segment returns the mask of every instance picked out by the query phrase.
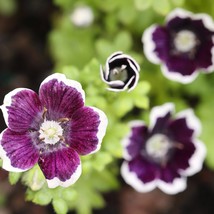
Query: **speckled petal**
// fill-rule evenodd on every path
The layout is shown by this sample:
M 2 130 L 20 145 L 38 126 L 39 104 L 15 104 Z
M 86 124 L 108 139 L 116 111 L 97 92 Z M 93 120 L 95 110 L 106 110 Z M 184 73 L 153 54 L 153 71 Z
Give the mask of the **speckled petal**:
M 52 120 L 57 120 L 61 118 L 70 118 L 75 111 L 80 108 L 84 105 L 85 98 L 85 94 L 81 87 L 80 83 L 77 82 L 73 80 L 66 79 L 65 75 L 56 73 L 56 74 L 51 75 L 44 80 L 41 84 L 39 91 L 39 95 L 42 102 L 48 110 L 47 115 L 47 119 Z
M 1 107 L 5 121 L 9 128 L 17 132 L 22 132 L 32 128 L 33 129 L 37 129 L 39 124 L 38 123 L 42 115 L 43 109 L 43 107 L 41 103 L 37 94 L 33 91 L 29 89 L 23 88 L 17 88 L 6 95 L 4 99 L 3 104 Z
M 54 188 L 58 186 L 68 187 L 77 181 L 81 174 L 81 164 L 79 156 L 73 149 L 68 147 L 69 148 L 64 148 L 57 151 L 53 151 L 49 153 L 44 153 L 40 155 L 39 162 L 38 162 L 40 167 L 43 172 L 48 184 L 49 188 Z
M 1 133 L 0 138 L 0 157 L 2 158 L 3 162 L 3 168 L 8 171 L 17 172 L 25 171 L 31 168 L 37 163 L 39 156 L 39 152 L 35 146 L 34 146 L 28 133 L 25 133 L 15 132 L 9 129 L 6 129 Z
M 85 155 L 88 154 L 93 153 L 100 149 L 101 143 L 106 131 L 108 121 L 106 115 L 100 110 L 96 108 L 92 107 L 85 107 L 78 109 L 73 116 L 71 122 L 71 131 L 67 137 L 66 139 L 70 146 L 81 155 Z

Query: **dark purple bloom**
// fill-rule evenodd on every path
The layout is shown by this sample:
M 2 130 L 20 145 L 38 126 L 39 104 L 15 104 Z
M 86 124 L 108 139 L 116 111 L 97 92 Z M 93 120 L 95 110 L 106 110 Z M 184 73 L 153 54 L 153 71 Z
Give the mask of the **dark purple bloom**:
M 183 83 L 190 83 L 196 78 L 200 70 L 207 73 L 209 72 L 213 72 L 214 68 L 214 24 L 212 18 L 206 14 L 193 14 L 182 9 L 176 9 L 167 16 L 165 26 L 153 25 L 144 31 L 142 39 L 144 46 L 144 52 L 147 58 L 152 62 L 156 64 L 162 64 L 162 71 L 165 76 L 170 79 L 176 81 Z
M 128 55 L 124 54 L 121 52 L 116 52 L 109 56 L 106 61 L 105 68 L 102 68 L 102 65 L 100 70 L 101 74 L 101 77 L 104 82 L 108 84 L 109 88 L 108 89 L 112 91 L 122 91 L 126 90 L 130 91 L 134 89 L 139 79 L 139 71 L 140 69 L 138 64 L 133 58 Z
M 81 173 L 81 163 L 79 155 L 85 155 L 96 152 L 100 147 L 101 141 L 105 134 L 107 123 L 107 119 L 104 113 L 100 110 L 96 108 L 84 106 L 85 94 L 81 86 L 77 81 L 69 80 L 62 74 L 53 74 L 46 78 L 41 85 L 38 94 L 31 90 L 24 88 L 18 88 L 12 91 L 5 96 L 3 105 L 1 107 L 5 121 L 8 127 L 0 134 L 0 156 L 3 160 L 3 168 L 9 171 L 19 172 L 28 170 L 38 163 L 47 181 L 50 188 L 54 188 L 60 185 L 66 187 L 74 183 L 79 177 Z
M 174 117 L 171 116 L 174 111 L 174 105 L 170 103 L 169 103 L 153 108 L 150 115 L 151 124 L 148 128 L 142 121 L 133 121 L 131 124 L 131 131 L 127 137 L 123 140 L 124 152 L 124 161 L 121 168 L 121 173 L 125 181 L 136 189 L 137 191 L 144 192 L 150 191 L 157 187 L 169 194 L 175 194 L 186 189 L 186 177 L 194 174 L 201 170 L 206 153 L 206 149 L 203 143 L 198 140 L 197 138 L 200 133 L 201 128 L 199 120 L 196 117 L 191 109 L 185 110 L 179 113 Z

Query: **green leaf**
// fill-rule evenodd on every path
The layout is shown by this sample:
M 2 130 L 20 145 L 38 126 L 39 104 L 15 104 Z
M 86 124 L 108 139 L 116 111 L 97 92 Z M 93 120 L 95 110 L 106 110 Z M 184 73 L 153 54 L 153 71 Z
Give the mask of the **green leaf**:
M 45 190 L 36 192 L 32 200 L 34 203 L 41 205 L 46 205 L 50 203 L 52 199 L 52 197 L 49 191 L 43 191 Z
M 10 172 L 9 175 L 9 180 L 10 184 L 14 185 L 15 184 L 18 182 L 22 175 L 22 173 L 14 172 Z
M 121 50 L 125 52 L 130 50 L 132 46 L 132 39 L 130 33 L 126 31 L 123 31 L 119 33 L 116 37 L 114 42 L 116 47 L 117 47 L 118 50 Z
M 56 213 L 59 214 L 66 214 L 68 211 L 68 206 L 66 202 L 61 198 L 54 198 L 52 203 L 53 205 L 53 207 Z
M 185 0 L 171 0 L 174 5 L 177 6 L 182 6 L 185 2 Z
M 33 168 L 24 173 L 22 177 L 22 181 L 34 191 L 40 190 L 46 182 L 45 178 L 41 170 L 38 165 L 35 165 Z
M 99 171 L 102 171 L 106 166 L 108 164 L 112 161 L 112 156 L 106 152 L 99 151 L 96 155 L 94 155 L 93 161 L 92 163 L 94 168 Z
M 153 0 L 153 7 L 156 12 L 162 15 L 165 15 L 169 13 L 171 9 L 170 1 L 168 0 Z
M 69 204 L 71 201 L 75 201 L 77 198 L 78 194 L 76 190 L 74 189 L 72 188 L 74 187 L 69 187 L 71 188 L 64 188 L 62 194 L 62 195 L 65 200 L 69 201 Z
M 122 9 L 118 11 L 118 18 L 120 21 L 121 22 L 125 25 L 131 25 L 134 21 L 136 17 L 136 9 L 135 9 L 132 1 L 131 0 L 131 4 L 124 5 L 124 7 L 120 8 Z
M 135 5 L 136 9 L 141 11 L 145 10 L 151 6 L 153 1 L 154 0 L 134 0 Z
M 3 15 L 8 16 L 12 15 L 16 12 L 17 8 L 17 2 L 14 0 L 0 0 L 0 13 Z

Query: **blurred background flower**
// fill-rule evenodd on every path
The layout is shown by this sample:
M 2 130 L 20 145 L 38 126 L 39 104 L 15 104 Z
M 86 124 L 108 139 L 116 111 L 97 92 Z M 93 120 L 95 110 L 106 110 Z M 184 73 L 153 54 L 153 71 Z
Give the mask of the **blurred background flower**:
M 86 105 L 96 106 L 105 112 L 109 119 L 109 125 L 100 151 L 91 157 L 82 157 L 83 176 L 72 187 L 66 188 L 59 187 L 54 189 L 43 188 L 44 181 L 41 172 L 38 166 L 24 173 L 9 173 L 0 169 L 0 202 L 1 206 L 0 211 L 4 213 L 42 213 L 77 213 L 81 214 L 100 213 L 146 214 L 169 213 L 213 213 L 214 187 L 214 161 L 213 126 L 214 116 L 213 112 L 214 100 L 212 95 L 214 79 L 213 73 L 198 76 L 192 83 L 185 85 L 166 79 L 161 73 L 160 66 L 154 65 L 144 56 L 141 40 L 142 34 L 147 28 L 153 24 L 163 25 L 166 17 L 171 11 L 178 7 L 182 8 L 193 13 L 206 13 L 213 18 L 214 8 L 212 0 L 202 1 L 170 0 L 108 0 L 104 1 L 92 0 L 71 1 L 67 0 L 31 0 L 7 0 L 0 0 L 0 71 L 1 100 L 10 91 L 18 87 L 26 87 L 37 91 L 41 81 L 52 72 L 63 72 L 68 78 L 80 81 L 87 96 Z M 176 195 L 170 196 L 157 190 L 146 193 L 139 193 L 127 185 L 120 176 L 120 167 L 122 159 L 122 146 L 120 142 L 129 132 L 128 122 L 135 119 L 140 119 L 149 124 L 148 118 L 151 108 L 166 102 L 174 102 L 177 111 L 191 107 L 202 123 L 202 130 L 201 139 L 207 147 L 207 154 L 205 163 L 200 173 L 189 178 L 186 190 Z M 133 91 L 116 93 L 106 90 L 106 85 L 100 78 L 100 64 L 104 65 L 109 55 L 119 50 L 131 56 L 137 61 L 140 66 L 142 75 Z M 73 24 L 71 18 L 73 12 L 80 6 L 89 7 L 93 12 L 93 20 L 89 26 L 79 27 Z M 6 127 L 2 117 L 1 119 L 1 131 Z

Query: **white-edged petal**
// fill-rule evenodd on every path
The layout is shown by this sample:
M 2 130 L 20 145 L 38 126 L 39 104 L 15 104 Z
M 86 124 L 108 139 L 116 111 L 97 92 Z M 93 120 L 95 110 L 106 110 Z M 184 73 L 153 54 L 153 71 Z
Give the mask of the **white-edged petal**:
M 211 53 L 212 59 L 211 58 L 212 63 L 209 67 L 203 70 L 204 69 L 200 70 L 204 73 L 209 73 L 214 72 L 214 35 L 212 38 L 213 45 L 211 49 Z
M 47 179 L 46 178 L 48 186 L 50 188 L 55 188 L 59 186 L 66 187 L 67 187 L 75 183 L 79 178 L 82 172 L 82 170 L 81 163 L 77 168 L 75 172 L 72 174 L 71 178 L 65 181 L 61 181 L 60 179 L 56 177 L 52 179 L 49 180 Z
M 172 194 L 170 195 L 176 194 L 185 190 L 187 185 L 186 178 L 184 177 L 180 177 L 182 178 L 175 178 L 172 183 L 168 183 L 161 180 L 157 180 L 157 187 L 164 192 L 168 194 Z
M 100 149 L 103 138 L 105 136 L 108 123 L 108 119 L 104 112 L 99 109 L 95 107 L 89 107 L 92 109 L 99 115 L 100 125 L 99 123 L 98 130 L 97 135 L 96 135 L 98 139 L 98 143 L 96 149 L 94 150 L 90 153 L 89 154 L 95 153 L 96 152 Z
M 196 137 L 200 135 L 202 127 L 201 126 L 200 120 L 196 117 L 192 109 L 188 109 L 184 110 L 178 113 L 176 116 L 177 120 L 179 118 L 185 118 L 187 123 L 187 126 L 194 131 L 193 135 Z
M 203 167 L 203 163 L 205 159 L 206 155 L 206 148 L 203 142 L 199 141 L 198 139 L 194 139 L 193 143 L 194 143 L 196 149 L 195 149 L 194 153 L 190 159 L 189 160 L 189 164 L 190 166 L 188 168 L 184 170 L 180 170 L 180 174 L 182 174 L 184 176 L 190 176 L 200 171 L 201 171 L 202 167 Z
M 166 103 L 160 106 L 156 106 L 152 108 L 150 115 L 150 129 L 152 129 L 155 125 L 158 118 L 163 117 L 168 113 L 169 113 L 173 114 L 175 110 L 174 104 L 172 103 Z
M 127 146 L 131 143 L 130 138 L 132 135 L 132 131 L 130 131 L 128 135 L 126 137 L 125 136 L 121 142 L 123 149 L 123 158 L 127 160 L 131 160 L 132 157 L 129 154 L 127 148 Z M 135 121 L 131 121 L 129 124 L 130 128 L 140 127 L 145 126 L 144 122 L 139 120 L 133 120 Z
M 150 182 L 146 183 L 144 183 L 139 179 L 135 173 L 130 171 L 128 165 L 129 164 L 125 161 L 124 161 L 121 167 L 121 174 L 126 183 L 133 187 L 136 191 L 141 192 L 147 192 L 151 191 L 157 187 L 157 180 L 155 179 Z
M 65 75 L 60 73 L 55 73 L 51 75 L 50 74 L 47 78 L 46 77 L 43 81 L 40 86 L 41 89 L 42 85 L 54 79 L 57 79 L 58 82 L 62 82 L 68 86 L 69 86 L 76 89 L 81 95 L 84 103 L 85 101 L 85 93 L 80 83 L 74 80 L 68 79 L 67 79 Z
M 3 101 L 3 105 L 0 106 L 0 107 L 2 111 L 5 122 L 7 126 L 9 125 L 8 122 L 8 111 L 7 107 L 11 106 L 12 102 L 12 97 L 14 96 L 21 91 L 25 90 L 26 92 L 26 90 L 34 92 L 30 89 L 26 88 L 17 88 L 11 91 L 7 94 L 5 96 Z
M 164 76 L 169 79 L 175 81 L 185 84 L 187 84 L 193 82 L 196 78 L 198 75 L 199 73 L 196 69 L 191 75 L 187 75 L 185 76 L 178 72 L 173 71 L 169 71 L 165 64 L 164 63 L 161 67 L 161 70 Z
M 194 16 L 194 14 L 192 12 L 184 10 L 185 9 L 180 8 L 176 8 L 167 15 L 166 20 L 168 22 L 177 17 L 182 18 L 189 18 L 187 17 L 193 18 Z
M 156 47 L 155 43 L 152 38 L 152 36 L 154 32 L 158 26 L 157 25 L 153 25 L 151 26 L 145 30 L 142 36 L 142 41 L 143 45 L 144 53 L 148 60 L 155 64 L 160 64 L 161 62 L 160 58 L 156 55 L 155 51 L 154 51 Z
M 2 143 L 0 143 L 0 157 L 3 161 L 2 168 L 10 172 L 23 172 L 29 170 L 27 169 L 22 169 L 14 167 L 11 165 L 11 161 L 9 157 L 8 157 L 6 152 L 3 148 L 1 144 Z M 1 132 L 0 137 L 0 142 L 3 140 L 2 139 L 3 134 L 6 129 L 5 130 Z

